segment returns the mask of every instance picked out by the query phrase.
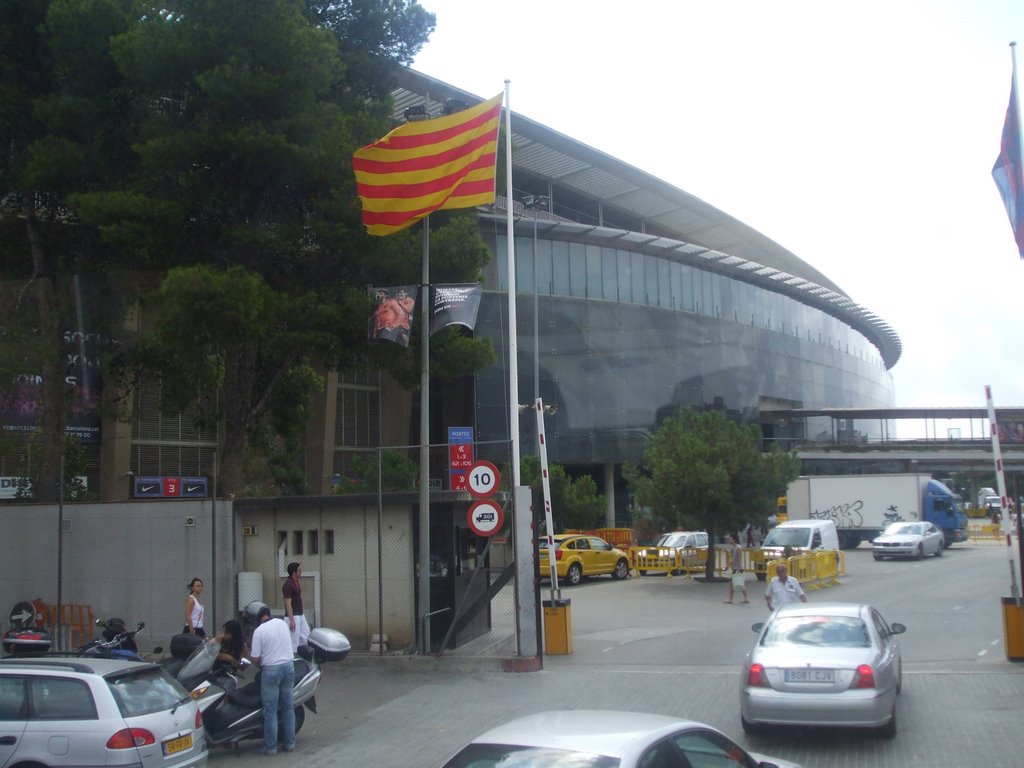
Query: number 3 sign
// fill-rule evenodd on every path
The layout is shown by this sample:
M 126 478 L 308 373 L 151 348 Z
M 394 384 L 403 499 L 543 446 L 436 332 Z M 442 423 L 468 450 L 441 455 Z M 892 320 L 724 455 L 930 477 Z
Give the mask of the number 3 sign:
M 500 486 L 501 475 L 495 465 L 487 461 L 477 461 L 469 467 L 467 473 L 467 488 L 472 496 L 479 498 L 488 498 L 494 494 Z

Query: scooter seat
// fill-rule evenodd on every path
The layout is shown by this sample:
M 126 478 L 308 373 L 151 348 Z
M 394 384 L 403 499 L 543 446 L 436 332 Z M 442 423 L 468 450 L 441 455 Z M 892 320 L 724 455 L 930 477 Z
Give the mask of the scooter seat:
M 258 673 L 254 681 L 243 686 L 227 692 L 226 696 L 229 701 L 248 708 L 261 708 L 262 704 L 259 685 L 260 678 Z

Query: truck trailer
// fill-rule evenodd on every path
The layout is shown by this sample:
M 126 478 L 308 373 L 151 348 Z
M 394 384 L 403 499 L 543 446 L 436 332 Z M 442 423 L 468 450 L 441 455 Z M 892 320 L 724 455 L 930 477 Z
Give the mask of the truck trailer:
M 946 548 L 954 543 L 968 540 L 967 518 L 956 502 L 956 497 L 948 487 L 926 474 L 888 474 L 882 475 L 802 476 L 790 483 L 787 494 L 787 509 L 790 520 L 805 519 L 826 519 L 834 521 L 838 530 L 840 546 L 844 549 L 855 548 L 862 541 L 869 541 L 881 533 L 889 523 L 904 521 L 929 521 L 943 531 Z

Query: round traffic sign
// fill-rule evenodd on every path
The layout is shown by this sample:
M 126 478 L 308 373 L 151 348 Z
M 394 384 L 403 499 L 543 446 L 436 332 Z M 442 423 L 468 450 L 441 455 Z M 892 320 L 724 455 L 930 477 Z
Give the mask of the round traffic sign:
M 29 602 L 19 602 L 14 607 L 9 615 L 9 619 L 11 626 L 15 629 L 29 628 L 34 625 L 36 618 L 36 610 L 34 605 Z
M 478 535 L 485 537 L 493 535 L 502 528 L 504 521 L 504 515 L 501 507 L 496 501 L 486 499 L 474 503 L 470 506 L 467 517 L 469 528 Z
M 501 478 L 499 470 L 490 461 L 477 461 L 467 469 L 467 488 L 472 495 L 478 498 L 488 498 L 494 494 L 500 486 Z

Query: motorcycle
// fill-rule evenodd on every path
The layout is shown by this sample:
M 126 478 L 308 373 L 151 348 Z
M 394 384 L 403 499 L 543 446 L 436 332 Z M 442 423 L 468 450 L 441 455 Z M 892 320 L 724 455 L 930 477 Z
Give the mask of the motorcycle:
M 207 744 L 211 746 L 233 746 L 239 754 L 241 741 L 263 737 L 263 713 L 259 687 L 261 675 L 257 673 L 254 680 L 246 683 L 232 672 L 217 668 L 217 656 L 220 650 L 219 643 L 207 641 L 200 644 L 180 668 L 175 676 L 191 693 L 201 710 Z M 327 628 L 317 628 L 310 633 L 309 644 L 300 646 L 294 659 L 295 677 L 293 700 L 295 707 L 295 732 L 299 732 L 303 726 L 306 710 L 317 713 L 315 693 L 322 676 L 320 662 L 344 659 L 352 647 L 343 633 Z
M 145 622 L 138 622 L 134 630 L 130 630 L 121 618 L 110 618 L 105 620 L 99 618 L 96 622 L 97 626 L 103 627 L 101 634 L 102 638 L 94 639 L 79 647 L 75 653 L 82 656 L 103 656 L 113 658 L 142 661 L 146 659 L 138 653 L 138 648 L 135 642 L 135 635 L 145 627 Z M 153 653 L 161 653 L 163 648 L 157 647 Z

